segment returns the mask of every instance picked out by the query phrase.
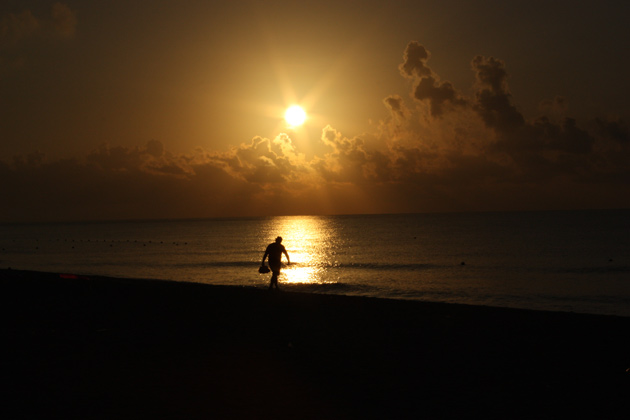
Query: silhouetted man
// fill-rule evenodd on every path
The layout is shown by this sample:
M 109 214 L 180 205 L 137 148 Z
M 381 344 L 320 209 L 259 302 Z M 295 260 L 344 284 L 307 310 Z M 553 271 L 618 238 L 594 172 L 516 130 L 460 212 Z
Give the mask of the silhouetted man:
M 275 286 L 276 289 L 278 289 L 278 277 L 280 273 L 281 265 L 281 258 L 283 253 L 287 259 L 287 264 L 290 264 L 289 256 L 285 248 L 281 243 L 282 241 L 282 237 L 277 237 L 274 243 L 268 245 L 264 254 L 261 265 L 263 266 L 268 255 L 269 259 L 269 266 L 272 272 L 269 289 L 271 289 Z

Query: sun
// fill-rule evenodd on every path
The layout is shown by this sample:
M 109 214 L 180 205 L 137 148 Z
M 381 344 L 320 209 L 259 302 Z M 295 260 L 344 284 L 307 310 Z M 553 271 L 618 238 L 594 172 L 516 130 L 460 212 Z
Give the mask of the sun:
M 303 108 L 298 105 L 291 105 L 285 112 L 284 117 L 286 121 L 289 125 L 294 127 L 302 125 L 306 121 L 307 115 Z

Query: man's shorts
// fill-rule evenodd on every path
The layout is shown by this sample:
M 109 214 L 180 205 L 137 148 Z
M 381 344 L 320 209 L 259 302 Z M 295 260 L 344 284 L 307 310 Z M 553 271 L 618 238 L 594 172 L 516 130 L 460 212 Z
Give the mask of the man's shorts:
M 280 273 L 281 265 L 281 263 L 279 262 L 271 262 L 270 260 L 269 265 L 269 266 L 272 272 L 277 275 L 278 274 Z

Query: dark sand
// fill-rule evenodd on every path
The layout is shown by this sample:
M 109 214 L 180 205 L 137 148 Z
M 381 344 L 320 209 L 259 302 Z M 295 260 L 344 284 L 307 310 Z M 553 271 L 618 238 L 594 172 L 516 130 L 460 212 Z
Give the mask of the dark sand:
M 519 310 L 326 295 L 318 295 L 168 282 L 95 278 L 65 279 L 53 274 L 5 270 L 0 271 L 2 286 L 2 418 L 98 418 L 117 419 L 260 418 L 323 419 L 346 418 L 455 418 L 548 419 L 555 418 L 628 419 L 630 400 L 630 318 Z

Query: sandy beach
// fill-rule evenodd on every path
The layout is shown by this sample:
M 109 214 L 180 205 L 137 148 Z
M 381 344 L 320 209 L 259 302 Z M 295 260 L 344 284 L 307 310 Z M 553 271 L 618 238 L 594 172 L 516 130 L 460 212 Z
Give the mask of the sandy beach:
M 366 418 L 489 418 L 518 419 L 593 418 L 604 419 L 626 418 L 630 391 L 630 318 L 510 309 L 302 293 L 160 281 L 101 278 L 0 269 L 2 285 L 2 334 L 4 338 L 2 365 L 2 418 L 63 418 L 150 419 L 231 418 L 351 419 Z

